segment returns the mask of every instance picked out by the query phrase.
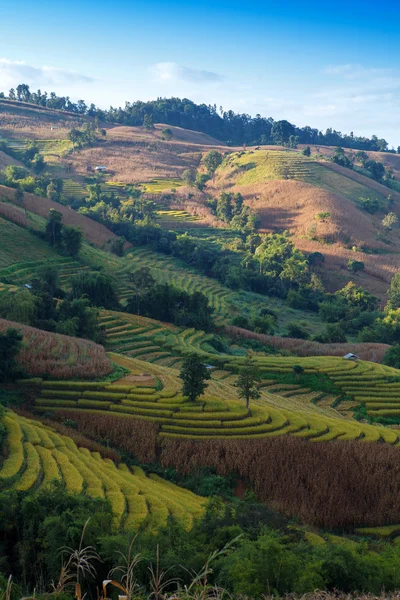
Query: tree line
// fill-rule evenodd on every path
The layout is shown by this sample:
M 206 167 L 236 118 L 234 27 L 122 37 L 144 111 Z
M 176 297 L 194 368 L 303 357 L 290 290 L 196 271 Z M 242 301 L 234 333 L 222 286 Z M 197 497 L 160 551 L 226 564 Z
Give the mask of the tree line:
M 0 97 L 30 103 L 49 108 L 66 111 L 82 116 L 95 117 L 104 122 L 116 123 L 124 125 L 139 126 L 155 123 L 163 123 L 205 133 L 231 145 L 244 144 L 285 144 L 294 143 L 335 146 L 342 146 L 361 150 L 382 151 L 389 151 L 388 141 L 373 134 L 370 138 L 353 134 L 345 134 L 332 128 L 327 128 L 325 132 L 309 126 L 298 127 L 285 120 L 275 120 L 271 117 L 263 117 L 259 114 L 253 117 L 245 113 L 239 114 L 215 105 L 197 104 L 187 98 L 160 98 L 149 102 L 138 101 L 125 103 L 125 107 L 111 107 L 107 110 L 102 110 L 93 104 L 87 105 L 83 99 L 73 103 L 68 96 L 58 96 L 53 92 L 49 94 L 40 90 L 32 92 L 27 84 L 21 84 L 9 91 L 8 96 L 3 92 Z

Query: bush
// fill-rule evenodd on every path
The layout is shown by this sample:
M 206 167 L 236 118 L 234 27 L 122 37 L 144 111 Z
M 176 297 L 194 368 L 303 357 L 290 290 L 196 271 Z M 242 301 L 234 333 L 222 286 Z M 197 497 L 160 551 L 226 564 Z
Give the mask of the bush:
M 15 329 L 9 328 L 4 333 L 0 333 L 0 382 L 9 381 L 17 378 L 21 376 L 21 370 L 17 362 L 17 356 L 22 347 L 22 342 L 23 336 Z
M 322 343 L 343 343 L 347 342 L 346 336 L 343 330 L 339 325 L 329 324 L 326 328 L 325 332 L 319 335 L 314 337 L 314 341 Z
M 379 209 L 380 208 L 378 200 L 374 198 L 366 198 L 360 197 L 358 201 L 358 204 L 360 208 L 371 214 L 372 214 L 376 213 Z
M 353 259 L 349 259 L 347 266 L 348 270 L 353 272 L 357 272 L 363 270 L 364 270 L 365 267 L 364 262 L 355 260 Z
M 309 339 L 309 334 L 306 330 L 305 328 L 298 324 L 293 322 L 290 322 L 287 327 L 287 333 L 288 337 L 303 339 Z
M 389 350 L 387 350 L 382 360 L 383 364 L 399 369 L 400 369 L 400 345 L 394 345 L 396 346 L 392 346 Z

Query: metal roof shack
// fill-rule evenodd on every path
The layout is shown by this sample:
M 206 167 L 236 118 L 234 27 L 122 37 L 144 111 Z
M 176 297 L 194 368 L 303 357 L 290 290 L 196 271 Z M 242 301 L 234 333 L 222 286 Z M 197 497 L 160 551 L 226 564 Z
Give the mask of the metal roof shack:
M 343 358 L 347 360 L 351 360 L 355 361 L 359 360 L 360 357 L 352 353 L 345 354 Z

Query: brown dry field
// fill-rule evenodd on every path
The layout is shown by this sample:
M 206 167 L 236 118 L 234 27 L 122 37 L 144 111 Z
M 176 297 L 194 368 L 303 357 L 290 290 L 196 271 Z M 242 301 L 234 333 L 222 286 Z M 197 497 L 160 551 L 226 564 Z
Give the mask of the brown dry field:
M 80 228 L 84 233 L 86 240 L 99 247 L 103 247 L 107 243 L 110 238 L 117 238 L 114 234 L 103 225 L 94 221 L 83 215 L 72 210 L 67 207 L 44 198 L 28 193 L 24 193 L 24 205 L 27 210 L 43 217 L 47 218 L 50 209 L 54 209 L 63 214 L 63 223 L 69 225 Z M 0 185 L 0 198 L 4 198 L 9 201 L 14 202 L 15 194 L 15 189 Z
M 68 158 L 75 172 L 81 176 L 87 175 L 88 168 L 100 165 L 106 166 L 110 174 L 109 180 L 126 183 L 137 183 L 162 178 L 180 178 L 185 169 L 198 167 L 203 153 L 214 147 L 225 153 L 228 149 L 216 140 L 204 134 L 175 127 L 168 127 L 173 131 L 174 139 L 167 141 L 163 141 L 161 132 L 165 125 L 157 124 L 154 131 L 149 132 L 140 127 L 117 126 L 107 129 L 107 135 L 104 141 L 99 146 L 72 153 Z
M 315 233 L 317 237 L 329 241 L 347 243 L 351 240 L 352 244 L 359 246 L 364 244 L 374 248 L 387 249 L 386 245 L 376 240 L 380 219 L 366 213 L 359 210 L 351 200 L 305 183 L 292 180 L 271 180 L 263 183 L 232 187 L 232 191 L 236 192 L 240 191 L 251 208 L 259 214 L 261 221 L 261 229 L 268 231 L 276 229 L 288 229 L 297 236 L 304 236 L 308 234 L 311 227 L 315 227 Z M 316 215 L 322 212 L 329 212 L 331 216 L 325 220 L 315 220 Z
M 37 139 L 65 139 L 69 130 L 73 127 L 78 127 L 82 124 L 82 120 L 79 116 L 60 111 L 56 111 L 33 105 L 16 102 L 8 102 L 0 101 L 0 133 L 7 137 Z

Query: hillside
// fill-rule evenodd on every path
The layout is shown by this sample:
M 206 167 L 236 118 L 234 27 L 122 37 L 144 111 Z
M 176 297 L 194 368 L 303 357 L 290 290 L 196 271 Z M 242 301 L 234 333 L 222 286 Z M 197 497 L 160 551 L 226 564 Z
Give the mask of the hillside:
M 84 233 L 87 241 L 102 248 L 109 240 L 117 237 L 103 225 L 95 222 L 87 217 L 72 210 L 65 206 L 42 197 L 29 193 L 24 193 L 24 206 L 28 212 L 47 218 L 50 210 L 54 209 L 62 214 L 64 223 L 81 229 Z M 15 202 L 15 190 L 6 186 L 0 185 L 0 200 L 3 199 L 9 202 Z
M 106 355 L 103 347 L 90 341 L 45 331 L 3 319 L 0 319 L 0 332 L 4 333 L 10 328 L 15 329 L 23 335 L 23 346 L 18 355 L 18 361 L 26 373 L 30 376 L 44 375 L 59 378 L 78 378 L 89 379 L 108 376 L 113 370 L 112 364 Z
M 217 172 L 216 180 L 208 187 L 215 193 L 224 190 L 242 193 L 247 203 L 261 217 L 261 226 L 264 231 L 282 231 L 286 229 L 294 234 L 297 246 L 306 252 L 320 251 L 325 257 L 325 265 L 328 272 L 325 281 L 329 289 L 336 289 L 351 277 L 345 273 L 347 263 L 350 257 L 365 263 L 365 271 L 359 282 L 377 295 L 384 296 L 387 286 L 397 269 L 398 255 L 400 248 L 398 229 L 386 230 L 381 225 L 382 216 L 391 210 L 400 215 L 399 194 L 365 176 L 334 164 L 304 157 L 299 151 L 264 150 L 230 153 Z M 371 198 L 376 200 L 380 208 L 375 214 L 367 213 L 360 205 L 359 198 Z M 392 199 L 390 207 L 387 200 L 390 195 Z

